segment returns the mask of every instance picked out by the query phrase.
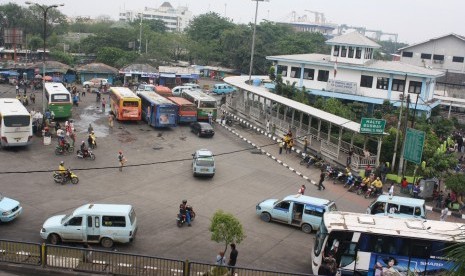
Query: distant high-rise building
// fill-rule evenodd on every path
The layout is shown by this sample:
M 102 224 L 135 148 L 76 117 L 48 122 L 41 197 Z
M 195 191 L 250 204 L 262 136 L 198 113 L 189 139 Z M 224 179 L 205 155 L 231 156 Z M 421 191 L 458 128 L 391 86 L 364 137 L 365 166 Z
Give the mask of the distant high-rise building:
M 180 6 L 175 9 L 169 2 L 165 2 L 158 8 L 153 8 L 145 7 L 143 11 L 139 11 L 129 10 L 120 12 L 119 17 L 119 21 L 133 21 L 140 20 L 140 15 L 142 15 L 142 20 L 162 20 L 169 31 L 176 32 L 180 32 L 184 30 L 188 25 L 192 17 L 192 12 L 187 9 L 189 8 Z

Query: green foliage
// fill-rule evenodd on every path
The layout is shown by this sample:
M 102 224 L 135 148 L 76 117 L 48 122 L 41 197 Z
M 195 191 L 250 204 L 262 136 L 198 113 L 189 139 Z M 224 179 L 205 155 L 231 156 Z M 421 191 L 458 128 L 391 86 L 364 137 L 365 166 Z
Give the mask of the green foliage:
M 234 24 L 229 19 L 225 17 L 221 17 L 218 13 L 211 12 L 194 17 L 186 31 L 188 37 L 194 41 L 199 42 L 204 41 L 211 42 L 215 40 L 219 40 L 223 32 L 229 29 L 234 28 Z
M 73 65 L 75 61 L 73 57 L 73 56 L 70 55 L 61 51 L 52 51 L 50 54 L 53 60 L 69 65 Z
M 457 193 L 465 193 L 465 175 L 463 174 L 449 174 L 445 179 L 445 184 L 448 189 L 452 190 Z
M 270 66 L 269 73 L 268 72 L 269 78 L 272 82 L 273 81 L 276 79 L 275 71 L 275 67 L 274 66 Z
M 128 64 L 135 60 L 138 56 L 138 54 L 134 52 L 129 52 L 113 47 L 103 47 L 98 51 L 96 60 L 103 63 L 114 67 L 118 67 L 118 68 Z
M 456 237 L 456 240 L 461 241 L 454 245 L 446 249 L 447 250 L 446 257 L 453 262 L 454 262 L 454 267 L 449 271 L 447 275 L 452 276 L 461 276 L 465 275 L 465 243 L 463 242 L 464 238 L 462 233 L 462 236 L 460 236 Z
M 128 49 L 128 43 L 135 41 L 136 34 L 136 30 L 128 30 L 120 28 L 111 28 L 103 32 L 93 35 L 81 40 L 81 50 L 87 54 L 92 53 L 97 53 L 101 48 L 106 47 L 117 48 L 124 51 Z
M 32 36 L 33 37 L 28 38 L 28 46 L 32 51 L 36 51 L 38 48 L 42 48 L 43 46 L 43 40 L 40 36 L 36 35 Z
M 167 28 L 164 22 L 165 21 L 163 21 L 159 19 L 154 19 L 156 20 L 144 20 L 142 23 L 147 25 L 151 31 L 158 33 L 165 33 L 167 32 Z
M 225 247 L 224 253 L 227 249 L 227 246 L 231 243 L 240 244 L 245 237 L 245 234 L 242 225 L 238 219 L 231 214 L 223 212 L 222 210 L 219 210 L 214 213 L 209 230 L 211 233 L 211 240 L 212 240 L 218 243 L 224 243 Z

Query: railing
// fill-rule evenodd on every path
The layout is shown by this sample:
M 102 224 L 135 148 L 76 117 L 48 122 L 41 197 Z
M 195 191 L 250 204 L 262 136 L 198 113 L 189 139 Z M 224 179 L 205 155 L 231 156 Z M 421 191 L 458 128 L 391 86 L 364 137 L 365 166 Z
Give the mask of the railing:
M 11 263 L 25 265 L 32 267 L 37 267 L 39 274 L 41 269 L 45 268 L 47 269 L 68 271 L 70 270 L 85 273 L 112 274 L 113 275 L 154 275 L 168 275 L 191 276 L 210 275 L 273 276 L 281 275 L 288 276 L 311 275 L 306 274 L 272 271 L 239 267 L 229 267 L 221 266 L 205 263 L 163 258 L 118 252 L 92 249 L 92 248 L 61 246 L 3 240 L 0 240 L 0 263 Z

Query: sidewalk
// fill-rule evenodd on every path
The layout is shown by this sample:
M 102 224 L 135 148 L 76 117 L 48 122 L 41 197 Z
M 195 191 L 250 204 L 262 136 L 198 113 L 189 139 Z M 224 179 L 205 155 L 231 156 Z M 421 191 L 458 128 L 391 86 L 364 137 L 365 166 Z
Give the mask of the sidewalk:
M 298 175 L 302 178 L 302 184 L 315 184 L 313 185 L 307 185 L 307 194 L 327 198 L 335 201 L 342 200 L 351 205 L 355 204 L 359 206 L 358 213 L 361 207 L 366 208 L 374 199 L 366 199 L 363 197 L 347 191 L 341 184 L 334 185 L 331 180 L 324 181 L 326 190 L 322 191 L 318 191 L 316 186 L 319 181 L 320 170 L 312 166 L 309 168 L 299 164 L 302 157 L 302 150 L 293 148 L 291 154 L 286 154 L 284 150 L 280 155 L 278 141 L 280 137 L 266 133 L 264 129 L 251 124 L 231 113 L 228 114 L 232 116 L 240 123 L 234 123 L 231 127 L 217 123 L 217 125 L 225 128 L 229 131 L 259 150 L 269 157 Z M 436 202 L 427 202 L 426 210 L 428 211 L 428 218 L 438 220 L 441 210 L 433 207 Z M 462 222 L 465 216 L 457 212 L 449 212 L 449 216 L 446 221 Z M 296 191 L 300 185 L 296 183 Z M 389 187 L 384 187 L 385 191 Z M 402 194 L 398 193 L 397 194 L 402 196 Z M 348 211 L 355 211 L 353 210 L 345 210 Z

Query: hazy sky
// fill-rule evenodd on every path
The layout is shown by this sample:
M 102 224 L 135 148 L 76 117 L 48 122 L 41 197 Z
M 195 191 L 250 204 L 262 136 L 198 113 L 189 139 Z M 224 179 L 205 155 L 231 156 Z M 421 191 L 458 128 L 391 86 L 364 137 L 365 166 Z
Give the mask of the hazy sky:
M 361 26 L 374 30 L 381 30 L 388 33 L 398 33 L 400 42 L 415 43 L 453 32 L 465 36 L 465 0 L 346 0 L 319 1 L 315 0 L 271 0 L 259 3 L 258 20 L 266 19 L 272 21 L 282 21 L 289 20 L 293 11 L 300 15 L 307 13 L 313 19 L 313 15 L 304 11 L 310 10 L 324 13 L 327 21 L 338 24 L 345 24 L 353 26 Z M 62 3 L 66 5 L 59 9 L 68 16 L 89 16 L 94 17 L 105 14 L 116 20 L 120 11 L 127 10 L 140 10 L 146 7 L 158 8 L 165 1 L 125 0 L 36 0 L 35 2 L 42 4 L 53 4 Z M 173 7 L 186 6 L 196 15 L 212 11 L 231 18 L 237 23 L 253 22 L 256 2 L 252 0 L 174 0 L 169 1 Z M 23 6 L 25 1 L 12 0 L 0 0 L 0 3 L 14 2 Z

